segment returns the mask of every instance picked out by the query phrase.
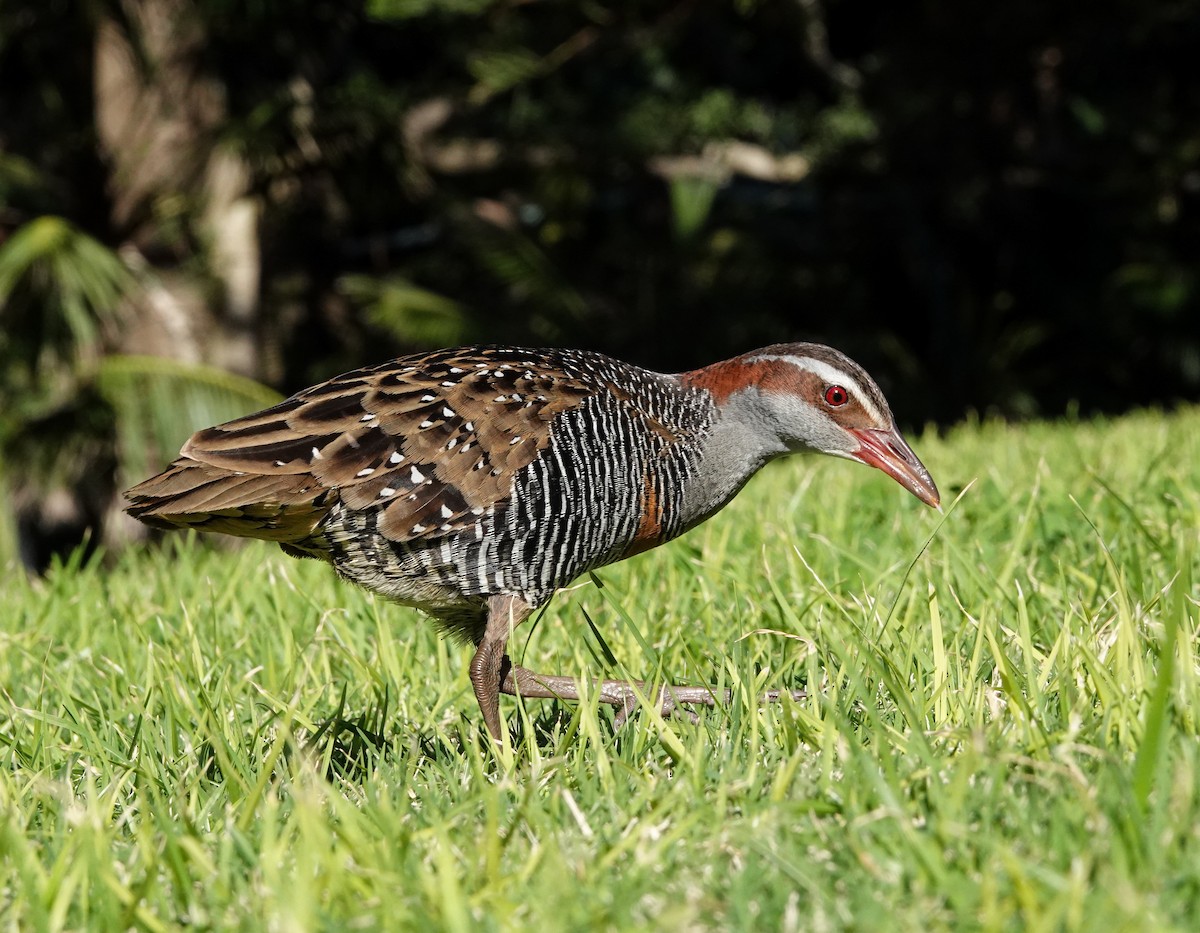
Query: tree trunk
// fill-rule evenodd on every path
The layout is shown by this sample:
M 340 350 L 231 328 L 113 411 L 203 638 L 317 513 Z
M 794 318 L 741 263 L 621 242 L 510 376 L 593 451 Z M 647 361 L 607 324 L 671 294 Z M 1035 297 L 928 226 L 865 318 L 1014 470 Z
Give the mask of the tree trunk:
M 124 19 L 104 18 L 96 31 L 95 110 L 98 138 L 111 168 L 109 186 L 115 227 L 126 234 L 125 255 L 153 257 L 143 268 L 150 287 L 134 312 L 135 325 L 128 328 L 120 349 L 213 364 L 252 377 L 260 377 L 259 333 L 260 285 L 259 204 L 251 193 L 252 175 L 247 162 L 218 136 L 226 120 L 226 94 L 221 80 L 204 70 L 200 59 L 206 38 L 203 22 L 191 0 L 123 0 Z M 168 230 L 173 222 L 194 223 L 187 238 Z M 185 252 L 191 243 L 201 243 L 199 257 Z

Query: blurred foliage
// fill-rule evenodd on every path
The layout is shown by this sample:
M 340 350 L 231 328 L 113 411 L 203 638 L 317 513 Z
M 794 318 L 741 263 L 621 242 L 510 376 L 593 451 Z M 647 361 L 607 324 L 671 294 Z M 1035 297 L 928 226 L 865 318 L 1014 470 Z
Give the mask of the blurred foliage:
M 42 216 L 19 228 L 0 248 L 0 468 L 0 566 L 19 555 L 24 562 L 38 568 L 50 557 L 43 541 L 64 533 L 69 547 L 81 529 L 99 525 L 116 485 L 127 486 L 175 454 L 196 424 L 229 419 L 252 407 L 270 405 L 281 396 L 254 382 L 211 367 L 185 365 L 173 360 L 104 354 L 104 332 L 120 326 L 125 300 L 139 284 L 117 255 L 60 217 Z M 22 534 L 22 523 L 36 525 L 36 533 Z M 63 493 L 48 511 L 46 502 Z
M 23 91 L 0 95 L 0 237 L 14 269 L 41 244 L 74 242 L 81 274 L 55 269 L 57 299 L 24 272 L 14 307 L 49 309 L 46 326 L 3 338 L 1 366 L 15 373 L 67 343 L 119 353 L 146 318 L 109 319 L 98 289 L 117 287 L 86 243 L 139 253 L 163 283 L 189 284 L 213 319 L 196 325 L 198 355 L 217 364 L 231 333 L 262 348 L 241 371 L 287 391 L 393 353 L 460 340 L 583 345 L 673 371 L 771 341 L 812 337 L 842 346 L 878 375 L 903 420 L 952 421 L 973 410 L 1021 417 L 1200 398 L 1200 315 L 1195 257 L 1200 244 L 1200 123 L 1192 117 L 1199 94 L 1200 0 L 1145 4 L 1114 0 L 1073 7 L 1022 0 L 996 5 L 952 0 L 882 6 L 855 0 L 744 0 L 707 4 L 616 0 L 573 4 L 500 0 L 398 0 L 305 4 L 219 0 L 57 0 L 0 6 L 0 84 Z M 211 218 L 211 159 L 219 151 L 241 161 L 256 250 L 225 249 L 255 265 L 257 301 L 234 314 Z M 127 140 L 105 141 L 117 85 L 95 83 L 116 61 L 141 78 Z M 151 179 L 120 161 L 160 140 L 172 140 L 175 171 Z M 124 36 L 126 53 L 104 59 L 109 36 Z M 99 344 L 76 340 L 78 326 L 98 328 Z
M 103 359 L 94 376 L 95 387 L 99 396 L 114 414 L 117 461 L 124 472 L 118 478 L 121 489 L 133 485 L 174 457 L 198 424 L 210 424 L 233 419 L 250 410 L 268 407 L 283 399 L 279 393 L 254 381 L 210 366 L 185 364 L 157 357 L 113 355 Z
M 452 345 L 460 341 L 464 326 L 462 310 L 457 303 L 440 294 L 419 287 L 404 279 L 396 277 L 380 277 L 361 274 L 351 274 L 341 278 L 338 283 L 340 292 L 362 309 L 366 322 L 402 344 L 439 346 Z
M 49 389 L 60 381 L 52 370 L 70 366 L 97 348 L 100 328 L 117 324 L 119 303 L 130 281 L 129 272 L 111 251 L 61 217 L 45 216 L 36 218 L 14 232 L 0 248 L 0 349 L 6 393 L 23 407 L 44 403 L 36 389 Z
M 18 516 L 22 508 L 65 485 L 78 489 L 92 485 L 96 474 L 110 472 L 112 459 L 102 440 L 113 431 L 112 418 L 96 404 L 84 373 L 93 370 L 101 357 L 101 331 L 118 325 L 120 300 L 133 278 L 111 251 L 61 217 L 39 216 L 15 231 L 0 248 L 0 489 L 11 508 L 0 508 L 0 561 L 12 555 L 19 546 Z

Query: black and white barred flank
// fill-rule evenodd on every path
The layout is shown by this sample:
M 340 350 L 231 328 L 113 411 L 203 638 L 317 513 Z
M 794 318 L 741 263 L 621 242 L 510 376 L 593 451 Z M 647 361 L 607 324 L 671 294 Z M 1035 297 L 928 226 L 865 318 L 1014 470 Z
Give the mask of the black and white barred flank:
M 705 436 L 715 416 L 712 404 L 701 392 L 667 391 L 656 382 L 622 387 L 629 395 L 622 400 L 601 388 L 553 421 L 547 449 L 514 475 L 509 497 L 492 505 L 468 527 L 417 539 L 390 541 L 379 534 L 371 512 L 335 507 L 313 535 L 344 577 L 399 602 L 420 606 L 465 640 L 476 639 L 490 595 L 517 594 L 533 608 L 544 604 L 558 590 L 582 574 L 678 535 L 683 529 L 683 495 L 688 481 L 698 470 L 699 447 L 665 431 L 648 431 L 629 404 L 644 405 L 661 425 L 687 425 L 680 434 L 694 440 Z

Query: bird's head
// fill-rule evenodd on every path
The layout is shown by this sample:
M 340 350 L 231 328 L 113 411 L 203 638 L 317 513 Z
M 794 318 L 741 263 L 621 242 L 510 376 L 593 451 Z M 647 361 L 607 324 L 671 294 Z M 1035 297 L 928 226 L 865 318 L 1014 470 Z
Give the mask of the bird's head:
M 812 450 L 858 461 L 879 469 L 931 507 L 939 508 L 940 496 L 932 477 L 898 430 L 885 397 L 865 370 L 840 352 L 819 344 L 791 343 L 768 347 L 685 375 L 690 384 L 710 390 L 719 405 L 752 399 L 760 429 L 777 437 L 782 452 Z

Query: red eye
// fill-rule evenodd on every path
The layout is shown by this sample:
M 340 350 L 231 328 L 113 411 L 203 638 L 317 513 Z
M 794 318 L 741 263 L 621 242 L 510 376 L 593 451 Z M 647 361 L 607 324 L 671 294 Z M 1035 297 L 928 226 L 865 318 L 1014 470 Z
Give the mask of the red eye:
M 828 405 L 832 407 L 839 407 L 847 403 L 849 399 L 848 393 L 842 386 L 836 385 L 831 385 L 825 391 L 824 398 Z

